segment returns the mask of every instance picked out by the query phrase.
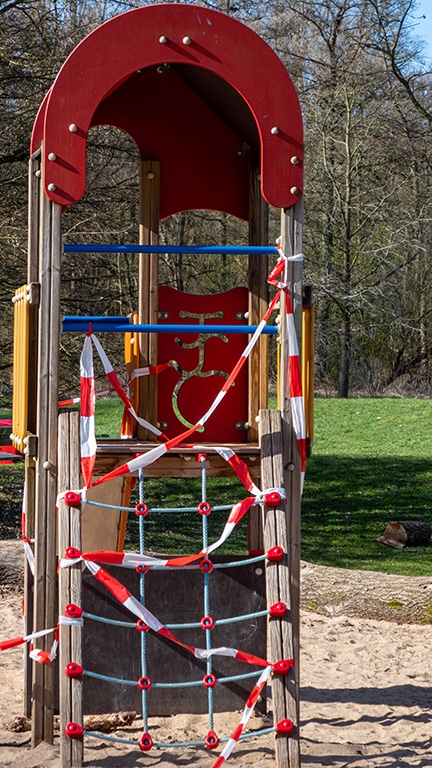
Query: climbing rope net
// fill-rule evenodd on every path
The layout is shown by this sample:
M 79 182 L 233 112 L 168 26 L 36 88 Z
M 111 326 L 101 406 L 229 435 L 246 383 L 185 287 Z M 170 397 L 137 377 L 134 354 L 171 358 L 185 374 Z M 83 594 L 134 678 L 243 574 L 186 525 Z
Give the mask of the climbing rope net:
M 80 366 L 81 382 L 80 403 L 81 417 L 81 468 L 85 483 L 82 489 L 65 491 L 59 495 L 58 501 L 83 510 L 87 504 L 122 511 L 135 512 L 139 522 L 139 552 L 96 551 L 84 553 L 73 547 L 67 547 L 59 562 L 59 568 L 67 568 L 80 563 L 136 618 L 134 622 L 123 622 L 84 612 L 81 606 L 68 604 L 56 627 L 0 643 L 0 651 L 25 643 L 30 643 L 30 657 L 40 663 L 49 663 L 56 657 L 60 625 L 81 626 L 89 620 L 127 627 L 140 632 L 141 672 L 140 680 L 129 680 L 103 675 L 70 661 L 66 666 L 65 673 L 70 678 L 86 676 L 122 685 L 137 686 L 141 693 L 143 733 L 137 744 L 144 753 L 152 748 L 203 746 L 213 749 L 223 742 L 223 748 L 212 768 L 218 768 L 229 757 L 238 740 L 272 732 L 289 735 L 293 728 L 292 721 L 285 719 L 271 727 L 248 733 L 245 729 L 257 702 L 271 674 L 286 675 L 294 664 L 293 659 L 280 659 L 274 662 L 228 646 L 213 646 L 212 631 L 217 625 L 250 620 L 267 615 L 280 620 L 285 616 L 288 607 L 281 601 L 262 611 L 216 620 L 210 613 L 210 578 L 214 568 L 227 568 L 264 561 L 281 561 L 285 553 L 277 545 L 264 554 L 230 563 L 213 563 L 209 556 L 227 540 L 237 525 L 253 505 L 279 506 L 285 499 L 284 488 L 271 488 L 261 491 L 253 481 L 246 464 L 229 448 L 221 446 L 194 446 L 201 466 L 201 500 L 197 508 L 201 518 L 201 549 L 198 553 L 165 558 L 146 554 L 146 519 L 148 515 L 163 512 L 185 513 L 195 508 L 149 508 L 145 500 L 144 469 L 175 446 L 184 445 L 187 438 L 208 420 L 227 393 L 262 332 L 283 291 L 286 295 L 286 322 L 289 350 L 288 370 L 292 418 L 301 460 L 302 478 L 305 470 L 306 442 L 299 356 L 290 299 L 286 279 L 288 259 L 279 248 L 279 260 L 268 280 L 277 290 L 262 320 L 237 363 L 210 407 L 196 425 L 170 440 L 157 428 L 137 416 L 127 393 L 121 385 L 99 341 L 89 328 L 84 344 Z M 93 345 L 97 349 L 110 384 L 122 400 L 126 415 L 130 415 L 164 441 L 100 478 L 92 479 L 96 453 L 96 443 L 94 426 L 95 392 L 92 352 Z M 150 689 L 182 686 L 204 686 L 207 692 L 208 730 L 206 737 L 199 741 L 169 743 L 153 742 L 148 725 L 148 702 Z M 181 569 L 197 568 L 203 573 L 203 617 L 199 623 L 164 624 L 146 606 L 146 575 L 150 569 Z M 209 542 L 208 517 L 212 510 L 207 498 L 207 453 L 211 450 L 217 452 L 231 467 L 249 493 L 246 498 L 232 505 L 213 507 L 215 511 L 230 511 L 222 532 L 217 541 Z M 206 663 L 206 673 L 201 680 L 182 682 L 159 682 L 153 679 L 148 663 L 147 636 L 148 631 L 175 644 Z M 240 722 L 230 737 L 219 738 L 214 727 L 214 686 L 255 677 L 255 682 L 246 702 Z M 87 489 L 121 476 L 139 472 L 139 503 L 134 507 L 123 507 L 91 501 L 87 497 Z M 135 568 L 139 574 L 139 598 L 135 597 L 114 575 L 105 569 L 102 565 L 114 565 L 126 568 Z M 213 660 L 216 656 L 230 657 L 244 664 L 255 667 L 253 671 L 216 678 Z M 79 723 L 69 722 L 66 726 L 67 737 L 76 738 L 84 735 L 136 745 L 136 741 L 84 730 Z M 177 630 L 201 627 L 205 636 L 205 647 L 197 647 L 186 643 L 177 636 Z M 25 536 L 25 519 L 23 514 L 23 541 L 30 568 L 34 573 L 34 557 L 30 541 Z M 52 633 L 54 638 L 50 651 L 37 649 L 34 645 L 37 638 Z M 162 365 L 140 370 L 140 375 L 158 374 L 168 366 Z M 290 258 L 300 260 L 300 255 Z

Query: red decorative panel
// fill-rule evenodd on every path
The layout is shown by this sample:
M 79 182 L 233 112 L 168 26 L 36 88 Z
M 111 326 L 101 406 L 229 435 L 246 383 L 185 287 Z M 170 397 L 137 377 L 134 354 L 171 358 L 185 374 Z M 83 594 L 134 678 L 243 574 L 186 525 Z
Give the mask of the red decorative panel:
M 236 315 L 247 312 L 248 294 L 247 288 L 237 287 L 223 293 L 208 295 L 194 295 L 180 292 L 167 286 L 161 286 L 159 290 L 159 312 L 169 315 L 161 317 L 159 324 L 203 324 L 204 334 L 158 334 L 158 362 L 176 361 L 176 366 L 160 374 L 158 378 L 158 421 L 166 423 L 162 428 L 165 434 L 171 438 L 195 423 L 205 414 L 247 345 L 249 337 L 243 334 L 235 335 L 211 335 L 211 325 L 247 325 L 247 320 Z M 248 382 L 247 363 L 238 375 L 235 383 L 204 427 L 204 431 L 195 433 L 194 442 L 234 443 L 247 441 L 247 430 L 235 428 L 236 423 L 246 422 L 248 417 Z

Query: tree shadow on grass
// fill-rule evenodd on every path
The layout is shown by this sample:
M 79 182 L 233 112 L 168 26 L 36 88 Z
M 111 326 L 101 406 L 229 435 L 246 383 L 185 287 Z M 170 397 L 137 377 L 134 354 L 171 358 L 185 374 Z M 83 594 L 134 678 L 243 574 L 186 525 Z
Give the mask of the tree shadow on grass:
M 410 573 L 415 564 L 424 565 L 425 575 L 430 569 L 430 546 L 415 549 L 396 550 L 379 546 L 374 539 L 381 534 L 386 522 L 393 520 L 419 520 L 432 523 L 432 465 L 429 461 L 390 457 L 370 458 L 341 458 L 337 456 L 316 456 L 311 458 L 308 464 L 302 507 L 302 557 L 309 561 L 329 566 L 359 568 L 404 573 Z

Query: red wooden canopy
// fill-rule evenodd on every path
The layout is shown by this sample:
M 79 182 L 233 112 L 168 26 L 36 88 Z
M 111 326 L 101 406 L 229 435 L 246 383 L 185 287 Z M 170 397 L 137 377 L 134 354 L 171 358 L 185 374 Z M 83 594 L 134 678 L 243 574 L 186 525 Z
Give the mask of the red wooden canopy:
M 107 21 L 84 39 L 66 60 L 41 106 L 33 130 L 31 152 L 37 151 L 43 139 L 45 192 L 52 201 L 67 207 L 81 198 L 86 187 L 86 147 L 89 128 L 98 125 L 112 125 L 128 133 L 137 145 L 141 158 L 158 160 L 161 164 L 161 219 L 183 210 L 202 209 L 220 210 L 244 219 L 248 219 L 248 170 L 251 162 L 260 162 L 262 194 L 271 205 L 282 208 L 291 207 L 302 193 L 303 144 L 301 111 L 292 81 L 280 60 L 260 37 L 247 27 L 227 15 L 198 6 L 178 4 L 156 4 L 127 12 Z

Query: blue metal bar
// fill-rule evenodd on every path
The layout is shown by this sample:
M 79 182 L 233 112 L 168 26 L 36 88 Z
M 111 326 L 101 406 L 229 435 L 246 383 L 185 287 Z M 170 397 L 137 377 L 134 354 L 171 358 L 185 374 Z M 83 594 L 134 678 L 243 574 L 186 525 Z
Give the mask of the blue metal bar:
M 131 244 L 127 245 L 113 244 L 64 244 L 64 253 L 144 253 L 167 254 L 179 254 L 202 255 L 210 254 L 223 255 L 241 255 L 256 254 L 260 255 L 271 254 L 275 255 L 279 252 L 275 246 L 186 246 L 164 245 L 141 245 Z
M 62 325 L 63 332 L 87 332 L 89 322 L 91 322 L 93 332 L 126 333 L 134 332 L 192 334 L 199 334 L 250 335 L 256 332 L 258 326 L 254 325 L 235 325 L 230 326 L 226 325 L 194 324 L 130 324 L 111 322 L 103 322 L 99 324 L 98 321 L 88 321 L 87 317 L 77 316 L 65 316 Z M 262 334 L 274 335 L 278 334 L 279 330 L 277 326 L 264 326 Z
M 197 506 L 192 507 L 164 508 L 155 508 L 149 507 L 149 513 L 197 513 Z M 133 512 L 135 511 L 135 507 L 128 507 L 108 504 L 96 501 L 92 501 L 86 498 L 85 504 L 96 506 L 103 508 L 115 510 Z M 232 509 L 233 504 L 228 505 L 221 505 L 212 507 L 212 511 L 226 511 Z
M 239 622 L 262 617 L 268 615 L 268 609 L 225 619 L 219 619 L 215 620 L 215 626 Z M 83 612 L 83 617 L 104 623 L 118 626 L 129 627 L 135 630 L 136 626 L 136 622 L 130 622 L 105 618 L 91 613 Z M 196 628 L 202 627 L 200 622 L 190 622 L 186 623 L 166 624 L 166 627 L 171 630 Z

